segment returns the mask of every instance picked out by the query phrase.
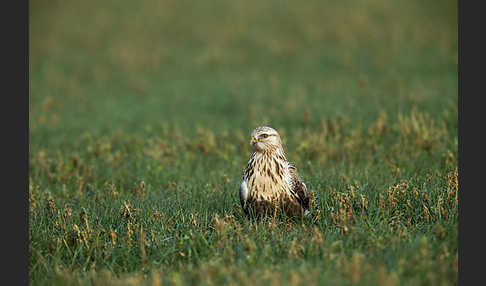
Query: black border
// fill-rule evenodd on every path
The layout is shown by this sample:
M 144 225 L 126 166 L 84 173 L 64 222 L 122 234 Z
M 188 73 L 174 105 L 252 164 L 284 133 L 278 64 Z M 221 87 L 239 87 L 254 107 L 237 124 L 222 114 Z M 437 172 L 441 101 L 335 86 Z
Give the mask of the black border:
M 29 59 L 30 52 L 29 37 L 30 32 L 29 21 L 30 10 L 29 7 L 29 0 L 25 0 L 25 4 L 24 13 L 25 20 L 24 21 L 24 45 L 24 61 L 25 69 L 23 72 L 24 74 L 25 86 L 23 89 L 26 95 L 25 98 L 25 120 L 24 126 L 27 128 L 24 132 L 25 140 L 24 138 L 25 145 L 24 149 L 26 152 L 24 159 L 25 163 L 24 169 L 26 174 L 26 178 L 25 187 L 27 190 L 26 199 L 24 203 L 24 207 L 25 209 L 24 214 L 25 216 L 23 220 L 26 224 L 25 228 L 25 238 L 26 242 L 25 249 L 26 254 L 25 269 L 25 278 L 20 281 L 24 282 L 27 286 L 29 283 L 29 212 L 29 151 L 29 112 L 30 106 L 29 93 L 30 89 L 29 72 L 29 66 L 30 68 Z
M 29 15 L 29 0 L 5 2 L 1 10 L 2 35 L 4 35 L 1 46 L 3 51 L 2 55 L 4 60 L 1 66 L 3 70 L 2 77 L 2 121 L 4 128 L 2 128 L 2 166 L 2 190 L 4 195 L 2 201 L 2 213 L 3 223 L 2 230 L 4 267 L 2 273 L 7 274 L 2 277 L 3 284 L 14 285 L 29 285 L 28 267 L 29 263 L 29 231 L 28 227 L 29 209 L 28 173 L 29 159 Z
M 484 84 L 486 75 L 484 71 L 486 62 L 481 52 L 486 51 L 486 46 L 484 42 L 484 11 L 478 4 L 476 8 L 472 4 L 481 2 L 458 0 L 458 104 L 459 126 L 458 130 L 459 156 L 458 166 L 459 170 L 459 216 L 458 285 L 481 285 L 484 278 L 484 251 L 480 251 L 485 241 L 482 231 L 484 227 L 484 200 L 481 196 L 484 191 L 484 183 L 481 179 L 485 177 L 484 169 L 480 164 L 483 157 L 478 151 L 484 150 L 485 145 L 482 136 L 484 132 L 484 120 L 480 117 L 485 113 L 483 104 L 479 101 L 484 95 Z M 468 132 L 470 139 L 466 139 Z

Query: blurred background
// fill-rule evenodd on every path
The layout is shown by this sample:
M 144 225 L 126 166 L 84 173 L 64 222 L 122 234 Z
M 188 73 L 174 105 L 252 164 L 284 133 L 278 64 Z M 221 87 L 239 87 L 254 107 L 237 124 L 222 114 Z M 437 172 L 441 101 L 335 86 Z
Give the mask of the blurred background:
M 235 130 L 246 136 L 256 125 L 267 124 L 291 132 L 302 126 L 318 126 L 323 119 L 343 116 L 358 124 L 368 125 L 384 112 L 393 120 L 398 113 L 407 113 L 413 108 L 435 115 L 457 107 L 457 1 L 389 1 L 381 0 L 359 1 L 276 1 L 192 1 L 180 0 L 114 1 L 30 0 L 30 122 L 31 146 L 46 146 L 67 143 L 87 131 L 94 136 L 124 131 L 133 134 L 158 133 L 166 126 L 175 126 L 183 132 L 191 132 L 202 126 L 215 132 Z
M 457 188 L 458 56 L 457 1 L 403 1 L 393 0 L 289 1 L 285 0 L 207 1 L 170 0 L 118 1 L 29 0 L 29 65 L 29 280 L 37 285 L 115 285 L 111 278 L 127 276 L 126 285 L 148 276 L 165 285 L 230 283 L 246 285 L 267 284 L 311 285 L 328 281 L 334 285 L 453 285 L 457 279 Z M 257 125 L 273 126 L 281 135 L 289 160 L 295 163 L 309 190 L 318 195 L 322 214 L 315 226 L 280 224 L 254 227 L 245 222 L 238 195 L 241 175 L 250 155 L 249 134 Z

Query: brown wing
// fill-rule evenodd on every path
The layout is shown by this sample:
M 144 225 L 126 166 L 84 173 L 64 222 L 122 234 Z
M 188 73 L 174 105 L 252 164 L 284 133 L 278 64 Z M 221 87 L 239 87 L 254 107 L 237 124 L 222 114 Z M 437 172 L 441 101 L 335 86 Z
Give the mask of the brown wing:
M 289 169 L 292 179 L 291 183 L 292 185 L 292 190 L 297 199 L 301 205 L 305 210 L 309 210 L 309 202 L 310 198 L 308 192 L 307 194 L 307 189 L 305 183 L 303 182 L 298 174 L 296 167 L 291 163 L 289 163 Z

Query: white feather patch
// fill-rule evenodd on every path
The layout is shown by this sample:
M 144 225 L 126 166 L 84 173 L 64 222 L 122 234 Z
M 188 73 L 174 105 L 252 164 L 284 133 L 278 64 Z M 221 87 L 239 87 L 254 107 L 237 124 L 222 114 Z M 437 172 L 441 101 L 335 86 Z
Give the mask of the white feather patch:
M 244 202 L 248 199 L 249 193 L 249 191 L 247 185 L 247 180 L 243 180 L 240 186 L 240 199 Z

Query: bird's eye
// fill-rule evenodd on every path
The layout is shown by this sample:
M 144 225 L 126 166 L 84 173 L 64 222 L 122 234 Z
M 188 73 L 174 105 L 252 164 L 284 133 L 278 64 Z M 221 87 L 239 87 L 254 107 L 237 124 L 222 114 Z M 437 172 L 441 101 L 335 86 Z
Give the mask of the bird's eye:
M 259 137 L 263 138 L 267 138 L 268 136 L 268 134 L 261 134 L 261 136 Z

